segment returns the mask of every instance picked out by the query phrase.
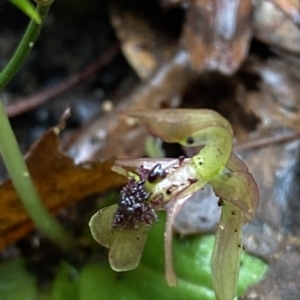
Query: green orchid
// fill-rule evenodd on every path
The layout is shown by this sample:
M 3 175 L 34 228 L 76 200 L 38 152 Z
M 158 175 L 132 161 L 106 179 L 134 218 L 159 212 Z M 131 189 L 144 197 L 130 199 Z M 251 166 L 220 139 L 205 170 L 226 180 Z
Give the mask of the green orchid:
M 166 109 L 157 111 L 127 111 L 123 113 L 128 116 L 138 118 L 151 134 L 160 138 L 166 142 L 177 142 L 185 146 L 203 146 L 199 153 L 192 158 L 164 159 L 151 159 L 145 158 L 116 160 L 112 170 L 128 177 L 128 183 L 122 190 L 117 204 L 100 210 L 90 219 L 90 226 L 92 234 L 96 241 L 109 249 L 109 261 L 112 268 L 116 271 L 127 271 L 136 268 L 139 264 L 146 239 L 152 224 L 157 221 L 155 210 L 166 210 L 167 216 L 165 231 L 165 266 L 166 280 L 170 286 L 177 286 L 177 280 L 172 261 L 172 226 L 178 213 L 193 194 L 208 184 L 212 186 L 215 193 L 220 198 L 221 216 L 216 236 L 212 259 L 212 267 L 213 285 L 217 299 L 224 300 L 231 300 L 235 297 L 242 247 L 241 235 L 243 225 L 253 219 L 259 200 L 258 189 L 254 179 L 243 162 L 232 153 L 232 145 L 233 131 L 228 121 L 215 111 L 209 110 Z

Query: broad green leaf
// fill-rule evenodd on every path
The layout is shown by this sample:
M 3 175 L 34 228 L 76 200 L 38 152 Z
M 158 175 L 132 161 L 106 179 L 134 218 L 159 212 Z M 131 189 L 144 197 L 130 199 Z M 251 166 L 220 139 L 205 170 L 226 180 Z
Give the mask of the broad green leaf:
M 125 300 L 135 300 L 142 299 L 136 297 L 136 292 L 126 281 L 122 280 L 122 274 L 119 279 L 117 273 L 113 272 L 109 266 L 98 262 L 92 262 L 85 267 L 81 273 L 80 279 L 79 290 L 79 300 L 97 300 L 101 299 L 116 300 L 120 299 Z
M 7 0 L 10 2 L 20 9 L 21 11 L 32 19 L 38 24 L 42 23 L 41 22 L 41 19 L 33 4 L 28 0 Z
M 25 268 L 25 264 L 23 260 L 19 259 L 0 265 L 0 300 L 36 300 L 37 295 L 37 291 L 36 280 L 35 276 L 28 272 Z
M 136 268 L 139 264 L 150 227 L 145 224 L 138 224 L 136 228 L 128 228 L 112 229 L 114 214 L 117 208 L 117 205 L 113 205 L 102 209 L 91 218 L 89 225 L 90 226 L 92 235 L 99 244 L 109 249 L 109 260 L 111 268 L 116 271 L 128 271 Z
M 78 281 L 79 275 L 76 269 L 70 265 L 66 263 L 63 262 L 61 265 L 52 287 L 51 300 L 75 300 L 79 299 L 78 292 L 79 294 L 79 285 Z
M 111 270 L 107 263 L 93 262 L 84 267 L 80 277 L 80 300 L 108 299 L 115 300 L 132 300 L 139 299 L 148 300 L 159 299 L 166 300 L 170 299 L 183 300 L 216 300 L 213 289 L 211 271 L 211 259 L 214 242 L 214 236 L 188 237 L 180 238 L 175 236 L 173 240 L 173 255 L 175 268 L 178 278 L 178 287 L 168 287 L 164 273 L 164 236 L 165 218 L 164 214 L 159 214 L 159 222 L 154 225 L 149 232 L 139 267 L 133 271 L 122 273 L 117 273 Z M 249 285 L 259 280 L 267 269 L 267 265 L 259 259 L 244 253 L 238 284 L 238 294 L 241 295 Z

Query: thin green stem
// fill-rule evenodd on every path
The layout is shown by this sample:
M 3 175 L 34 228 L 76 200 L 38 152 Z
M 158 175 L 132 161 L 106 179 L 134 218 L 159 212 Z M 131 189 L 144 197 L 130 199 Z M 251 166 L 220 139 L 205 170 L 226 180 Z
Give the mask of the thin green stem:
M 23 37 L 14 53 L 12 57 L 4 69 L 0 74 L 0 89 L 3 89 L 11 80 L 20 69 L 32 48 L 39 34 L 51 5 L 43 6 L 37 5 L 37 11 L 41 17 L 42 23 L 38 24 L 33 20 L 31 20 Z
M 62 226 L 50 214 L 42 202 L 36 190 L 28 169 L 24 160 L 8 118 L 5 113 L 4 106 L 0 99 L 0 151 L 13 184 L 16 189 L 25 209 L 35 223 L 37 227 L 44 231 L 47 236 L 62 248 L 71 248 L 72 241 L 70 237 L 64 230 Z M 23 64 L 35 42 L 39 34 L 51 5 L 43 6 L 37 5 L 37 11 L 41 18 L 42 22 L 38 24 L 33 20 L 31 20 L 23 37 L 9 62 L 0 74 L 0 89 L 3 89 L 11 80 L 19 70 Z
M 26 210 L 37 226 L 39 228 L 52 240 L 62 248 L 71 248 L 71 238 L 63 229 L 61 225 L 52 217 L 43 204 L 36 190 L 20 150 L 16 139 L 8 119 L 5 113 L 2 101 L 0 101 L 0 149 L 3 159 L 11 178 L 13 184 L 16 189 L 21 200 Z

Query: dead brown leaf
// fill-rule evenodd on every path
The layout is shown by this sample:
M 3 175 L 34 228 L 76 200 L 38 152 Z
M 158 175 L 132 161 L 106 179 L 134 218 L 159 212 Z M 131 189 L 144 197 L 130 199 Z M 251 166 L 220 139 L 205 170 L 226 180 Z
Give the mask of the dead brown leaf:
M 267 127 L 271 124 L 276 127 L 283 125 L 294 130 L 299 131 L 299 114 L 300 93 L 299 82 L 300 77 L 299 68 L 299 60 L 292 56 L 287 56 L 283 59 L 269 59 L 264 61 L 253 58 L 248 60 L 247 67 L 250 71 L 259 76 L 260 80 L 258 84 L 260 90 L 254 92 L 246 93 L 242 100 L 240 99 L 241 104 L 243 103 L 244 107 L 254 113 L 261 121 L 261 127 Z
M 101 158 L 109 158 L 113 156 L 120 158 L 138 157 L 144 155 L 144 147 L 147 134 L 145 130 L 139 124 L 131 118 L 122 116 L 117 113 L 121 110 L 156 109 L 174 107 L 180 105 L 180 100 L 188 85 L 195 77 L 196 74 L 189 69 L 187 53 L 183 50 L 179 50 L 170 61 L 159 68 L 148 81 L 140 84 L 126 97 L 121 100 L 111 112 L 104 115 L 100 114 L 89 124 L 74 134 L 67 142 L 64 146 L 75 158 L 79 162 Z
M 104 162 L 98 162 L 84 163 L 76 165 L 73 160 L 60 150 L 60 142 L 58 135 L 63 126 L 63 122 L 61 124 L 47 131 L 31 148 L 26 157 L 26 161 L 35 185 L 42 200 L 48 209 L 54 213 L 63 208 L 71 204 L 80 200 L 89 195 L 103 192 L 107 190 L 124 184 L 124 178 L 110 170 L 113 160 L 108 160 Z M 22 205 L 10 179 L 0 187 L 1 198 L 0 235 L 0 251 L 10 244 L 16 241 L 27 234 L 34 226 Z
M 248 55 L 248 49 L 251 36 L 251 22 L 252 0 L 235 0 L 230 2 L 222 0 L 197 0 L 195 1 L 190 1 L 190 6 L 187 12 L 187 16 L 184 33 L 184 37 L 185 45 L 189 53 L 192 68 L 200 72 L 204 70 L 216 70 L 227 75 L 231 75 L 236 72 L 240 65 Z
M 147 79 L 164 63 L 170 60 L 175 53 L 178 47 L 177 40 L 179 32 L 179 28 L 177 19 L 169 15 L 161 9 L 159 5 L 152 1 L 142 1 L 110 1 L 110 20 L 120 41 L 123 54 L 141 79 Z
M 253 33 L 256 38 L 271 45 L 293 52 L 299 53 L 300 49 L 300 29 L 294 21 L 295 18 L 299 20 L 299 1 L 287 0 L 273 0 L 271 1 L 256 1 L 253 16 Z

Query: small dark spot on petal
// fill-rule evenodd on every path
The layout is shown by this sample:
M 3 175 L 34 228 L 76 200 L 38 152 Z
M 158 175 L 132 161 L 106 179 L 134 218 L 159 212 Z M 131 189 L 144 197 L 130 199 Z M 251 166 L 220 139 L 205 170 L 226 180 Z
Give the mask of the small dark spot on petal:
M 194 142 L 193 136 L 192 138 L 191 136 L 186 139 L 187 144 L 193 144 Z
M 233 217 L 235 215 L 235 211 L 232 211 L 231 214 Z
M 222 199 L 220 198 L 218 201 L 218 205 L 219 207 L 224 206 L 224 203 Z

